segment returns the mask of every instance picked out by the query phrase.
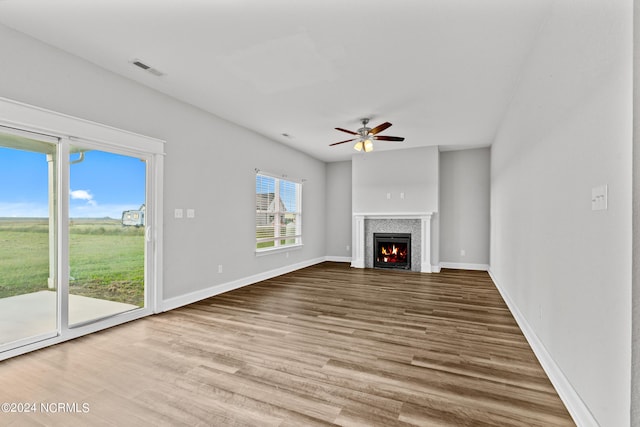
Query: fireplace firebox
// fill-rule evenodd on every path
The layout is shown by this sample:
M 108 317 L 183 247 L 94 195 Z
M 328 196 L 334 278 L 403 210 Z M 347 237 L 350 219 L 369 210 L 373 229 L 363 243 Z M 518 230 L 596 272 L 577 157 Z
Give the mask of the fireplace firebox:
M 405 269 L 410 271 L 411 267 L 411 233 L 374 233 L 373 239 L 374 243 L 373 247 L 374 267 L 383 268 Z

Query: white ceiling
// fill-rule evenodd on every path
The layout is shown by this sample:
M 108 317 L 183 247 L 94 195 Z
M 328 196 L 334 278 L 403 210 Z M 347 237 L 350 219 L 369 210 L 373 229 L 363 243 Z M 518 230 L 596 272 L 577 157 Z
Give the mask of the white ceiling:
M 438 145 L 447 147 L 486 146 L 491 144 L 515 88 L 528 53 L 550 7 L 550 0 L 208 0 L 0 0 L 0 23 L 76 55 L 112 71 L 326 161 L 348 160 L 354 152 L 351 143 L 329 148 L 330 143 L 348 139 L 350 135 L 334 130 L 335 126 L 356 130 L 362 117 L 371 117 L 371 126 L 387 121 L 394 124 L 380 135 L 404 136 L 405 143 L 376 142 L 376 150 Z M 136 58 L 166 74 L 159 78 L 130 64 Z

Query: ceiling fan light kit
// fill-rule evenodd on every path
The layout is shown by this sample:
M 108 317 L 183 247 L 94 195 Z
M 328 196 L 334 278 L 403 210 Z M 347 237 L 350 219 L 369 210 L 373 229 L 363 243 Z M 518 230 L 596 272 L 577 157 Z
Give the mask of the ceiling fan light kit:
M 373 143 L 372 139 L 369 135 L 365 140 L 359 139 L 354 146 L 355 151 L 361 151 L 368 152 L 373 151 Z
M 392 124 L 388 122 L 383 123 L 373 128 L 368 128 L 367 125 L 369 121 L 368 117 L 361 120 L 363 126 L 356 132 L 341 128 L 334 128 L 337 130 L 348 133 L 352 135 L 356 135 L 359 137 L 335 143 L 329 145 L 333 146 L 353 141 L 357 141 L 353 148 L 357 151 L 361 151 L 368 152 L 373 151 L 373 140 L 390 141 L 395 141 L 399 142 L 404 141 L 404 137 L 384 136 L 377 136 L 377 134 L 391 126 Z

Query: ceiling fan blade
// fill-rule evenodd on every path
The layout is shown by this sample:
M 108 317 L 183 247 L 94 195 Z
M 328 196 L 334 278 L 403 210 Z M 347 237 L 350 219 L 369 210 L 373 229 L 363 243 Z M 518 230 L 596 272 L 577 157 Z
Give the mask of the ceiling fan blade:
M 341 128 L 334 128 L 337 130 L 348 133 L 354 135 L 360 135 L 356 132 L 355 132 Z
M 333 146 L 349 142 L 354 141 L 358 138 L 353 138 L 355 139 L 351 139 L 335 143 L 330 144 L 329 146 Z
M 405 138 L 404 137 L 386 136 L 375 136 L 374 138 L 375 140 L 390 141 L 404 141 Z
M 374 135 L 390 127 L 392 124 L 388 122 L 386 122 L 377 126 L 369 131 L 369 134 Z

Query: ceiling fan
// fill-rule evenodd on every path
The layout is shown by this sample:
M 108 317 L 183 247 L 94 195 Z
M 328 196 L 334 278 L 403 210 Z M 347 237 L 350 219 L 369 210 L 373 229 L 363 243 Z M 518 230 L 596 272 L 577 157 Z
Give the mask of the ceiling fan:
M 392 124 L 388 122 L 383 123 L 373 128 L 368 128 L 367 125 L 370 119 L 366 118 L 361 119 L 362 127 L 356 132 L 341 128 L 336 128 L 334 129 L 354 135 L 358 137 L 331 144 L 329 146 L 333 146 L 353 141 L 357 141 L 354 147 L 355 150 L 369 152 L 373 150 L 373 140 L 390 141 L 395 141 L 397 142 L 404 141 L 405 137 L 385 136 L 379 136 L 378 133 L 392 126 Z

